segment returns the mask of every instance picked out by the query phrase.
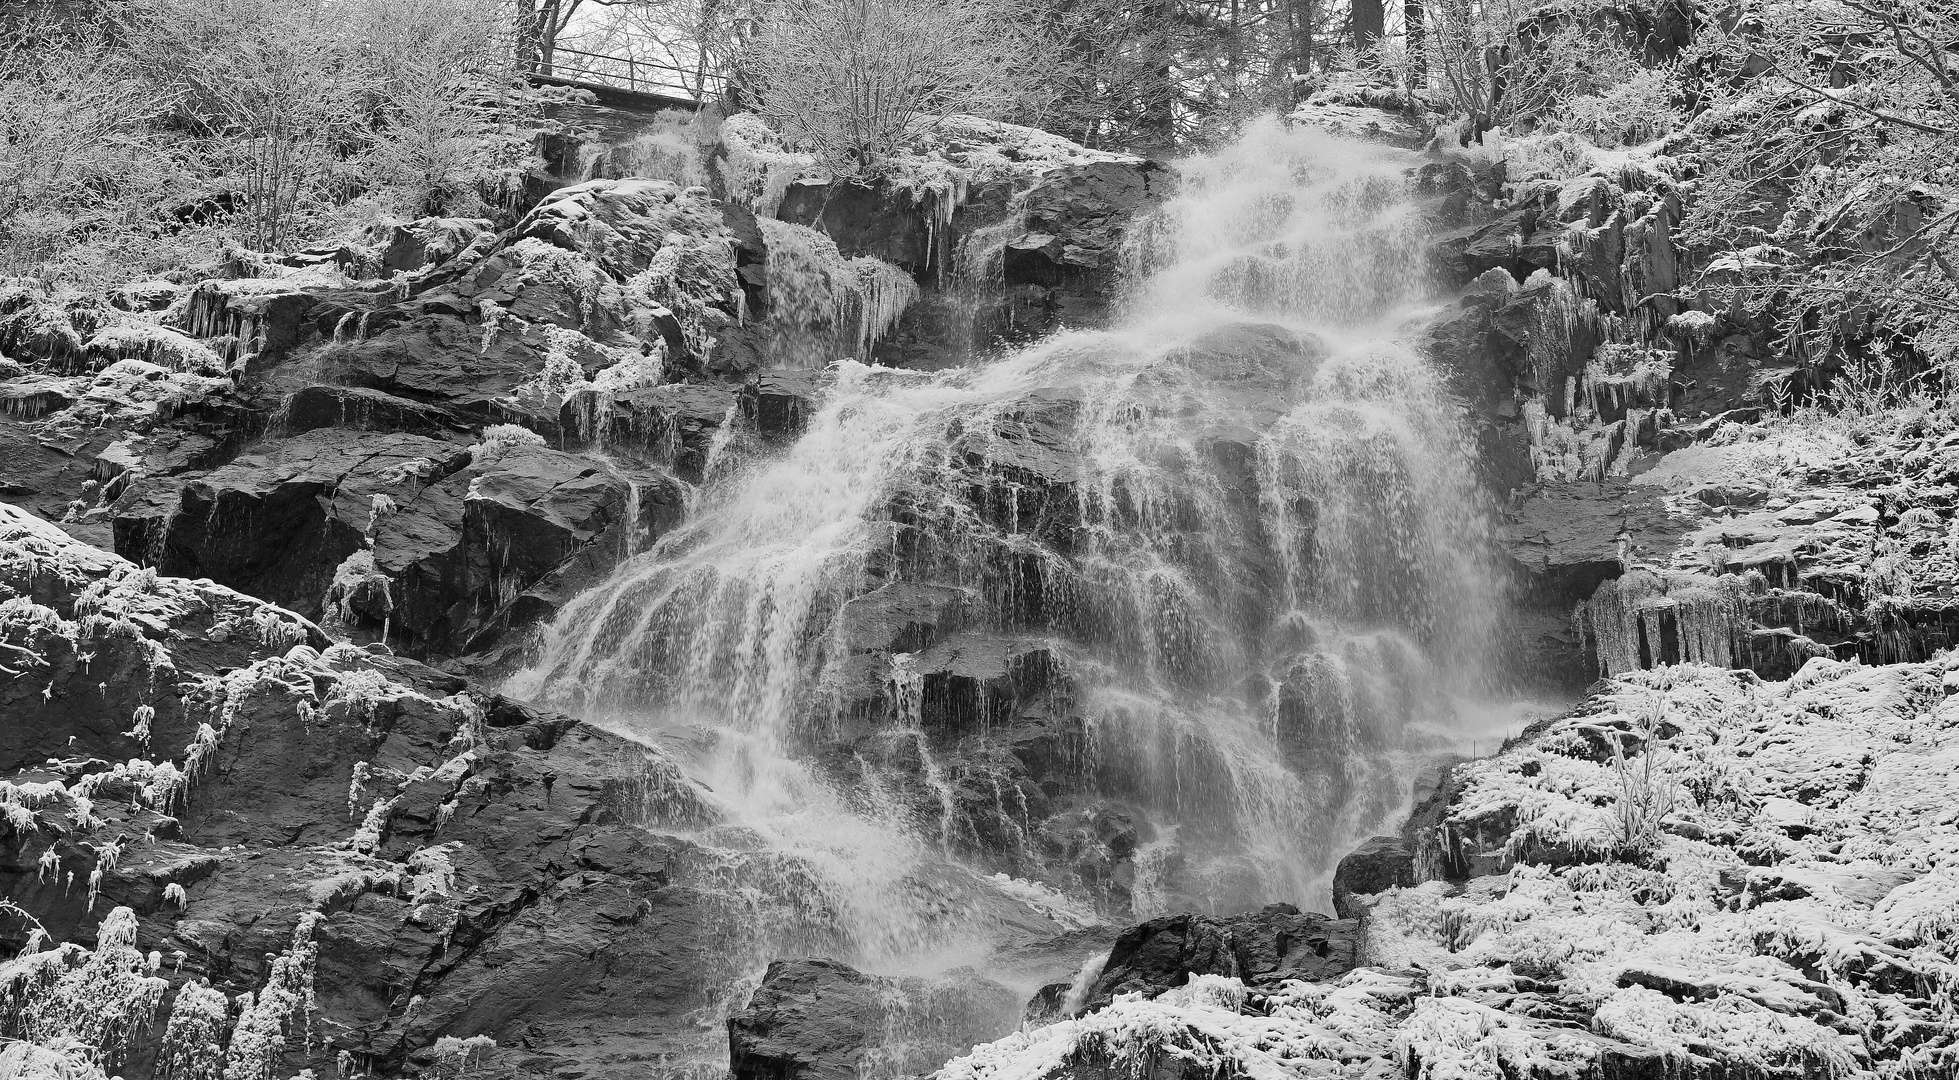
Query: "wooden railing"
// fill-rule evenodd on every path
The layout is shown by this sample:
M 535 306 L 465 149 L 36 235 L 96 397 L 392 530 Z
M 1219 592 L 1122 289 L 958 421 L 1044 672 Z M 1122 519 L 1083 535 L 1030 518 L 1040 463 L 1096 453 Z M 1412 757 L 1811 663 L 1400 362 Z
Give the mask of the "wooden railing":
M 692 71 L 673 65 L 634 57 L 592 53 L 560 46 L 552 49 L 550 61 L 536 66 L 532 77 L 546 81 L 614 88 L 697 105 L 720 96 L 726 80 L 718 74 Z

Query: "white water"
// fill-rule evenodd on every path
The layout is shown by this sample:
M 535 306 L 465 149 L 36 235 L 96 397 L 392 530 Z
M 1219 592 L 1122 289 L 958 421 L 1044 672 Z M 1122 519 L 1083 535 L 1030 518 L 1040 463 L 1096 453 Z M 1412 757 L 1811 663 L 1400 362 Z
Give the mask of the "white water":
M 1446 738 L 1459 700 L 1478 696 L 1487 623 L 1499 600 L 1480 562 L 1487 529 L 1458 416 L 1426 362 L 1397 337 L 1426 295 L 1422 225 L 1406 198 L 1408 155 L 1262 124 L 1231 150 L 1185 164 L 1183 193 L 1132 238 L 1129 315 L 1117 331 L 1062 334 L 992 364 L 928 375 L 840 363 L 834 389 L 794 446 L 708 487 L 687 523 L 567 607 L 546 635 L 540 659 L 508 687 L 650 741 L 680 746 L 731 822 L 701 839 L 727 855 L 701 871 L 733 897 L 730 973 L 774 955 L 826 951 L 874 971 L 931 971 L 982 960 L 999 940 L 1003 896 L 953 862 L 987 859 L 1109 907 L 1234 909 L 1280 899 L 1322 908 L 1331 864 L 1350 843 L 1386 827 L 1405 802 L 1411 762 Z M 1124 814 L 1142 826 L 1133 889 L 1079 877 L 1007 773 L 974 771 L 995 730 L 925 714 L 930 687 L 988 646 L 1049 657 L 1062 672 L 1041 708 L 1079 721 L 1084 741 L 1080 774 L 1048 810 Z M 911 581 L 959 590 L 969 633 L 911 655 L 853 651 L 843 606 L 882 586 Z M 960 795 L 992 782 L 992 808 Z

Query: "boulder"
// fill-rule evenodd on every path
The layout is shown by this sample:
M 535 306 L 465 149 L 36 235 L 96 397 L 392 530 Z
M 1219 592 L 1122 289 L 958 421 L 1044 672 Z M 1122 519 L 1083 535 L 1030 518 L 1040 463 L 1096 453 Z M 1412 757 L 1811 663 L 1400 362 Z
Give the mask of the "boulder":
M 743 389 L 741 399 L 742 413 L 765 439 L 792 439 L 801 433 L 811 414 L 818 408 L 825 385 L 829 380 L 825 372 L 808 369 L 778 369 L 758 373 L 749 377 Z
M 1413 853 L 1408 844 L 1399 836 L 1378 836 L 1370 839 L 1341 859 L 1337 867 L 1332 888 L 1336 914 L 1343 919 L 1358 918 L 1364 910 L 1355 898 L 1380 892 L 1387 888 L 1410 887 L 1418 884 Z
M 734 1080 L 853 1080 L 866 1051 L 881 1041 L 884 1008 L 879 1000 L 880 981 L 833 959 L 773 961 L 747 1007 L 729 1019 L 730 1066 Z
M 698 366 L 706 356 L 709 338 L 740 323 L 743 296 L 736 270 L 736 238 L 704 190 L 657 180 L 595 180 L 556 191 L 521 221 L 507 241 L 448 285 L 446 292 L 480 309 L 488 303 L 528 324 L 576 331 L 589 341 L 607 347 L 636 349 L 642 342 L 663 341 L 672 367 Z
M 1253 987 L 1276 984 L 1290 978 L 1310 982 L 1334 980 L 1360 965 L 1362 940 L 1359 922 L 1303 912 L 1289 904 L 1272 904 L 1259 911 L 1217 918 L 1193 914 L 1166 915 L 1129 928 L 1117 939 L 1102 970 L 1084 998 L 1083 1012 L 1101 1008 L 1120 994 L 1139 993 L 1151 998 L 1185 983 L 1192 975 L 1210 974 L 1236 978 Z
M 284 407 L 280 426 L 285 434 L 298 434 L 317 428 L 330 427 L 407 433 L 438 438 L 463 428 L 459 418 L 443 409 L 370 388 L 323 385 L 308 386 L 289 398 Z
M 952 1056 L 1012 1029 L 1020 1018 L 1018 1000 L 1012 992 L 966 968 L 935 979 L 873 977 L 829 958 L 773 961 L 746 1007 L 729 1019 L 730 1067 L 734 1080 L 854 1080 L 874 1060 L 904 1076 L 928 1073 Z
M 494 233 L 489 220 L 431 217 L 394 225 L 387 232 L 380 253 L 380 273 L 384 277 L 423 270 L 441 264 L 493 239 Z
M 309 327 L 309 316 L 320 300 L 317 290 L 279 278 L 203 281 L 188 294 L 176 325 L 192 337 L 209 341 L 224 362 L 249 373 L 276 365 L 301 342 Z
M 503 400 L 544 365 L 542 334 L 498 333 L 445 314 L 431 313 L 408 319 L 370 337 L 326 346 L 316 355 L 323 381 L 377 392 L 427 406 L 440 406 L 479 416 L 497 416 Z

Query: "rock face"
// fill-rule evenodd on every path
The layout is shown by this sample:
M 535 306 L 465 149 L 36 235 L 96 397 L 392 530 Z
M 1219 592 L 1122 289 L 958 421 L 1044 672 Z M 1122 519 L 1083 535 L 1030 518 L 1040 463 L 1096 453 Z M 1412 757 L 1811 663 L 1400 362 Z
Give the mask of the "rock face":
M 752 215 L 681 184 L 642 179 L 584 182 L 550 196 L 501 234 L 484 223 L 427 219 L 346 248 L 231 268 L 237 279 L 141 285 L 78 301 L 20 283 L 0 288 L 0 492 L 25 508 L 0 507 L 0 828 L 13 838 L 0 865 L 0 890 L 67 947 L 35 953 L 82 981 L 135 949 L 131 978 L 161 980 L 160 1005 L 112 1049 L 122 1076 L 450 1071 L 440 1037 L 493 1039 L 497 1067 L 513 1074 L 622 1075 L 648 1053 L 685 1056 L 702 1038 L 690 1018 L 756 957 L 722 952 L 729 861 L 743 874 L 745 851 L 702 851 L 672 832 L 717 824 L 665 757 L 560 716 L 542 714 L 421 661 L 496 674 L 522 658 L 523 630 L 676 525 L 699 485 L 796 438 L 830 392 L 832 372 L 768 368 L 765 240 Z M 1086 310 L 1100 301 L 1122 225 L 1162 190 L 1159 168 L 1103 168 L 1088 154 L 1038 197 L 1041 244 L 1024 244 L 1015 272 L 1039 275 L 1040 304 Z M 920 1073 L 1018 1020 L 1017 996 L 968 972 L 936 982 L 871 980 L 883 1013 L 853 1054 L 898 1055 Z M 971 641 L 932 658 L 934 677 L 1000 685 L 1029 716 L 1054 659 L 1036 643 Z M 948 604 L 916 598 L 863 618 L 883 648 L 954 625 Z M 755 1061 L 794 1034 L 798 990 L 773 976 L 755 1005 Z M 1000 786 L 978 771 L 959 781 L 981 844 L 1007 845 Z M 259 1063 L 245 1039 L 224 1040 L 250 993 L 257 1024 L 313 1033 Z M 1058 775 L 1075 737 L 1041 722 L 1020 733 L 1018 752 Z M 976 234 L 999 225 L 1009 187 L 972 192 L 957 228 Z M 1132 850 L 1134 829 L 1115 817 L 1080 823 L 1083 836 Z M 1058 483 L 1057 447 L 1033 441 L 1021 466 Z M 1073 403 L 1057 399 L 1029 411 L 1035 430 L 1062 431 Z M 1010 904 L 1016 934 L 1041 941 L 1058 927 Z M 25 948 L 31 926 L 0 916 L 0 947 Z M 950 233 L 928 237 L 927 267 L 949 252 Z M 268 1013 L 289 992 L 311 1012 Z M 1022 187 L 1049 167 L 1029 158 Z
M 305 1017 L 316 1041 L 290 1043 L 284 1069 L 330 1069 L 343 1051 L 377 1072 L 424 1062 L 437 1035 L 490 1034 L 545 1071 L 604 1056 L 611 1035 L 674 1022 L 701 990 L 690 975 L 711 962 L 693 891 L 676 878 L 690 845 L 638 827 L 708 820 L 695 794 L 658 755 L 567 719 L 539 714 L 412 662 L 335 644 L 295 614 L 210 583 L 164 577 L 87 546 L 11 507 L 0 506 L 0 638 L 12 676 L 0 692 L 7 857 L 0 861 L 0 889 L 57 939 L 90 944 L 112 907 L 135 913 L 135 948 L 168 955 L 160 1017 L 128 1030 L 120 1053 L 134 1075 L 170 1046 L 163 1021 L 209 988 L 231 996 L 264 987 L 272 955 L 297 957 L 311 993 Z M 23 947 L 27 928 L 14 918 L 3 926 L 9 951 Z M 223 1052 L 198 1045 L 191 1061 L 223 1066 Z
M 1947 597 L 1959 574 L 1931 541 L 1951 515 L 1939 487 L 1951 426 L 1944 417 L 1902 416 L 1853 431 L 1780 423 L 1779 415 L 1830 380 L 1828 365 L 1801 367 L 1785 359 L 1772 327 L 1731 311 L 1702 310 L 1680 290 L 1687 258 L 1676 238 L 1686 199 L 1673 158 L 1641 155 L 1619 164 L 1585 162 L 1512 176 L 1475 159 L 1442 155 L 1417 178 L 1432 198 L 1435 270 L 1463 288 L 1462 296 L 1427 332 L 1430 352 L 1453 372 L 1454 388 L 1478 417 L 1478 443 L 1486 484 L 1506 494 L 1500 542 L 1510 562 L 1520 613 L 1508 630 L 1519 672 L 1553 673 L 1553 681 L 1575 689 L 1593 676 L 1696 660 L 1786 677 L 1815 655 L 1882 663 L 1923 660 L 1955 639 Z M 1919 566 L 1906 583 L 1891 570 L 1900 559 Z
M 425 656 L 454 655 L 532 587 L 591 548 L 599 548 L 614 560 L 677 522 L 680 496 L 672 480 L 634 481 L 604 463 L 528 444 L 484 450 L 408 434 L 317 428 L 271 444 L 180 488 L 126 501 L 116 520 L 119 547 L 142 555 L 166 575 L 205 577 L 276 602 L 314 619 L 330 615 L 343 629 L 388 637 L 388 644 Z M 371 595 L 349 601 L 343 569 L 357 553 L 365 553 L 378 577 Z
M 730 1067 L 734 1080 L 853 1080 L 873 1065 L 906 1074 L 926 1073 L 966 1048 L 1009 1031 L 1018 1020 L 1018 1005 L 1011 991 L 972 972 L 954 972 L 932 982 L 914 978 L 897 980 L 867 975 L 834 960 L 813 958 L 772 962 L 746 1008 L 729 1019 Z
M 717 461 L 795 437 L 828 385 L 820 371 L 768 369 L 767 240 L 746 207 L 713 203 L 702 189 L 655 178 L 583 180 L 549 194 L 503 234 L 478 221 L 427 219 L 372 236 L 373 246 L 233 268 L 259 277 L 125 288 L 103 299 L 63 300 L 26 283 L 0 288 L 0 353 L 10 358 L 0 428 L 7 494 L 80 536 L 170 573 L 202 574 L 322 618 L 333 579 L 351 554 L 372 547 L 377 575 L 341 618 L 362 641 L 388 634 L 392 648 L 432 661 L 511 645 L 510 632 L 546 616 L 595 573 L 658 539 Z M 1162 168 L 1079 148 L 1038 132 L 994 125 L 979 134 L 1018 139 L 1013 167 L 968 191 L 943 230 L 931 199 L 898 187 L 815 191 L 790 198 L 784 215 L 830 229 L 852 253 L 879 252 L 934 284 L 964 237 L 999 232 L 1012 190 L 1034 187 L 1012 268 L 994 270 L 1044 308 L 1085 312 L 1103 302 L 1123 226 L 1165 188 Z M 551 441 L 479 468 L 463 453 L 490 427 L 514 421 Z M 962 163 L 978 150 L 948 145 L 931 151 Z M 930 355 L 903 346 L 888 359 L 930 362 Z M 377 496 L 397 507 L 370 523 Z
M 1176 191 L 1176 175 L 1162 165 L 1147 162 L 1098 162 L 1049 172 L 1021 198 L 1019 232 L 1006 237 L 1001 254 L 1002 283 L 1010 303 L 1008 324 L 997 329 L 1015 338 L 1032 338 L 1057 326 L 1080 328 L 1107 325 L 1120 271 L 1122 240 L 1131 222 Z
M 1159 163 L 1120 155 L 1038 148 L 1022 165 L 1001 171 L 974 164 L 975 179 L 957 191 L 909 187 L 897 180 L 868 184 L 799 182 L 790 186 L 778 212 L 783 220 L 816 228 L 835 241 L 843 255 L 880 257 L 933 286 L 875 349 L 879 363 L 929 369 L 949 366 L 998 341 L 1029 341 L 1057 327 L 1092 328 L 1107 325 L 1120 267 L 1121 239 L 1134 219 L 1175 192 L 1175 174 Z M 1053 167 L 1039 168 L 1041 151 L 1054 156 Z

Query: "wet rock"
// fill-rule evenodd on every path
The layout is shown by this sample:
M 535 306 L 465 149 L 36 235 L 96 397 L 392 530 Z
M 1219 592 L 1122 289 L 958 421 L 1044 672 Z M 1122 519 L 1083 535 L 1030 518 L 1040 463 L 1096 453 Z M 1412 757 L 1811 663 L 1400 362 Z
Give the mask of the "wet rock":
M 880 1042 L 883 1008 L 878 999 L 879 981 L 835 960 L 817 958 L 772 963 L 746 1009 L 728 1020 L 732 1074 L 738 1080 L 848 1080 L 857 1076 L 857 1065 L 868 1049 Z
M 308 328 L 308 316 L 321 298 L 312 290 L 277 279 L 251 279 L 203 282 L 191 291 L 177 320 L 178 328 L 195 338 L 211 341 L 222 360 L 245 371 L 258 371 L 275 365 L 300 343 Z
M 800 180 L 788 186 L 776 214 L 781 220 L 814 228 L 831 237 L 846 257 L 875 256 L 918 277 L 930 277 L 950 254 L 935 244 L 935 206 L 923 205 L 918 197 L 893 185 L 847 181 L 829 182 Z M 975 212 L 954 210 L 955 223 L 971 224 Z M 944 238 L 949 243 L 960 230 L 956 225 Z
M 1190 914 L 1164 916 L 1130 928 L 1117 939 L 1103 968 L 1084 999 L 1084 1012 L 1106 1006 L 1117 994 L 1140 993 L 1151 998 L 1185 982 L 1193 975 L 1208 974 L 1238 978 L 1249 986 L 1275 984 L 1284 980 L 1330 981 L 1361 964 L 1359 922 L 1303 912 L 1289 904 L 1273 904 L 1260 911 L 1219 918 Z
M 437 437 L 461 427 L 457 417 L 437 407 L 409 400 L 378 390 L 359 387 L 310 386 L 293 395 L 286 404 L 281 426 L 286 433 L 296 434 L 317 428 L 330 427 L 407 433 Z
M 543 447 L 522 445 L 474 458 L 465 446 L 408 434 L 317 428 L 277 442 L 177 489 L 174 497 L 153 491 L 128 498 L 117 514 L 117 540 L 131 556 L 146 559 L 166 573 L 202 576 L 258 594 L 310 617 L 334 616 L 355 630 L 421 656 L 453 654 L 519 596 L 587 551 L 609 568 L 635 541 L 648 542 L 678 519 L 678 492 L 666 491 L 640 503 L 641 520 L 627 522 L 633 484 L 615 468 Z M 357 551 L 371 558 L 372 584 L 335 586 Z M 524 607 L 534 619 L 554 609 L 531 602 Z M 344 611 L 329 610 L 337 586 Z M 526 621 L 506 612 L 501 625 Z
M 1385 889 L 1412 887 L 1418 883 L 1413 852 L 1405 841 L 1399 836 L 1382 836 L 1372 838 L 1341 859 L 1337 867 L 1332 888 L 1336 914 L 1343 919 L 1358 918 L 1364 910 L 1355 898 L 1380 892 Z
M 740 406 L 749 398 L 743 392 L 720 386 L 701 384 L 670 384 L 609 394 L 583 389 L 566 402 L 561 413 L 562 429 L 583 441 L 602 447 L 616 447 L 636 452 L 670 469 L 677 478 L 693 484 L 700 484 L 717 440 L 726 425 L 740 417 Z
M 139 950 L 161 952 L 171 991 L 203 978 L 230 997 L 258 990 L 308 912 L 323 917 L 310 934 L 321 950 L 313 985 L 316 1041 L 290 1041 L 274 1068 L 328 1070 L 343 1051 L 395 1072 L 443 1035 L 485 1034 L 557 1055 L 613 1039 L 679 1034 L 685 1011 L 705 1004 L 696 973 L 711 965 L 696 896 L 673 885 L 669 866 L 688 844 L 634 827 L 704 818 L 698 796 L 646 751 L 562 717 L 535 714 L 412 662 L 337 646 L 292 613 L 213 584 L 160 576 L 78 543 L 12 507 L 0 505 L 0 638 L 17 677 L 0 684 L 0 709 L 17 722 L 0 731 L 0 773 L 15 784 L 39 784 L 24 832 L 9 818 L 0 889 L 60 939 L 90 943 L 107 903 L 136 909 Z M 148 1076 L 162 1017 L 126 1068 Z M 180 787 L 153 787 L 173 766 L 189 773 Z M 75 884 L 100 869 L 100 897 Z M 118 859 L 100 858 L 103 837 L 117 838 Z M 18 950 L 23 932 L 8 924 L 6 946 Z
M 930 982 L 915 978 L 897 980 L 867 975 L 829 958 L 773 961 L 746 1008 L 729 1019 L 730 1065 L 734 1080 L 846 1080 L 860 1075 L 873 1054 L 879 1063 L 909 1074 L 929 1072 L 951 1056 L 1012 1028 L 1019 1018 L 1018 1001 L 1011 991 L 966 969 Z
M 489 220 L 431 217 L 392 226 L 381 247 L 380 270 L 383 277 L 423 270 L 443 263 L 462 254 L 494 237 Z
M 468 464 L 468 451 L 462 447 L 417 436 L 319 429 L 273 444 L 260 454 L 248 455 L 181 488 L 178 506 L 167 523 L 155 564 L 163 574 L 208 578 L 316 616 L 336 566 L 361 547 L 377 494 L 410 507 L 410 520 L 419 525 L 426 516 L 413 505 L 412 493 Z
M 1049 171 L 1021 199 L 1021 230 L 1006 240 L 1002 256 L 1003 285 L 1010 294 L 1019 289 L 1039 290 L 1013 299 L 1012 318 L 998 321 L 1015 336 L 1030 336 L 1056 326 L 1093 327 L 1105 324 L 1114 294 L 1123 239 L 1137 215 L 1147 212 L 1175 191 L 1175 175 L 1156 162 L 1102 161 Z
M 493 415 L 504 398 L 542 366 L 542 342 L 519 334 L 492 334 L 449 315 L 426 315 L 401 323 L 371 337 L 324 348 L 318 358 L 322 372 L 329 380 L 352 387 L 371 390 L 423 404 L 439 405 L 481 415 Z
M 847 602 L 840 613 L 838 634 L 846 647 L 856 651 L 883 654 L 898 652 L 915 654 L 959 627 L 971 598 L 966 591 L 947 586 L 901 581 L 889 583 Z
M 825 372 L 803 369 L 785 369 L 762 372 L 750 377 L 742 390 L 741 403 L 743 414 L 765 439 L 792 439 L 801 433 L 808 419 L 818 406 L 828 379 Z

